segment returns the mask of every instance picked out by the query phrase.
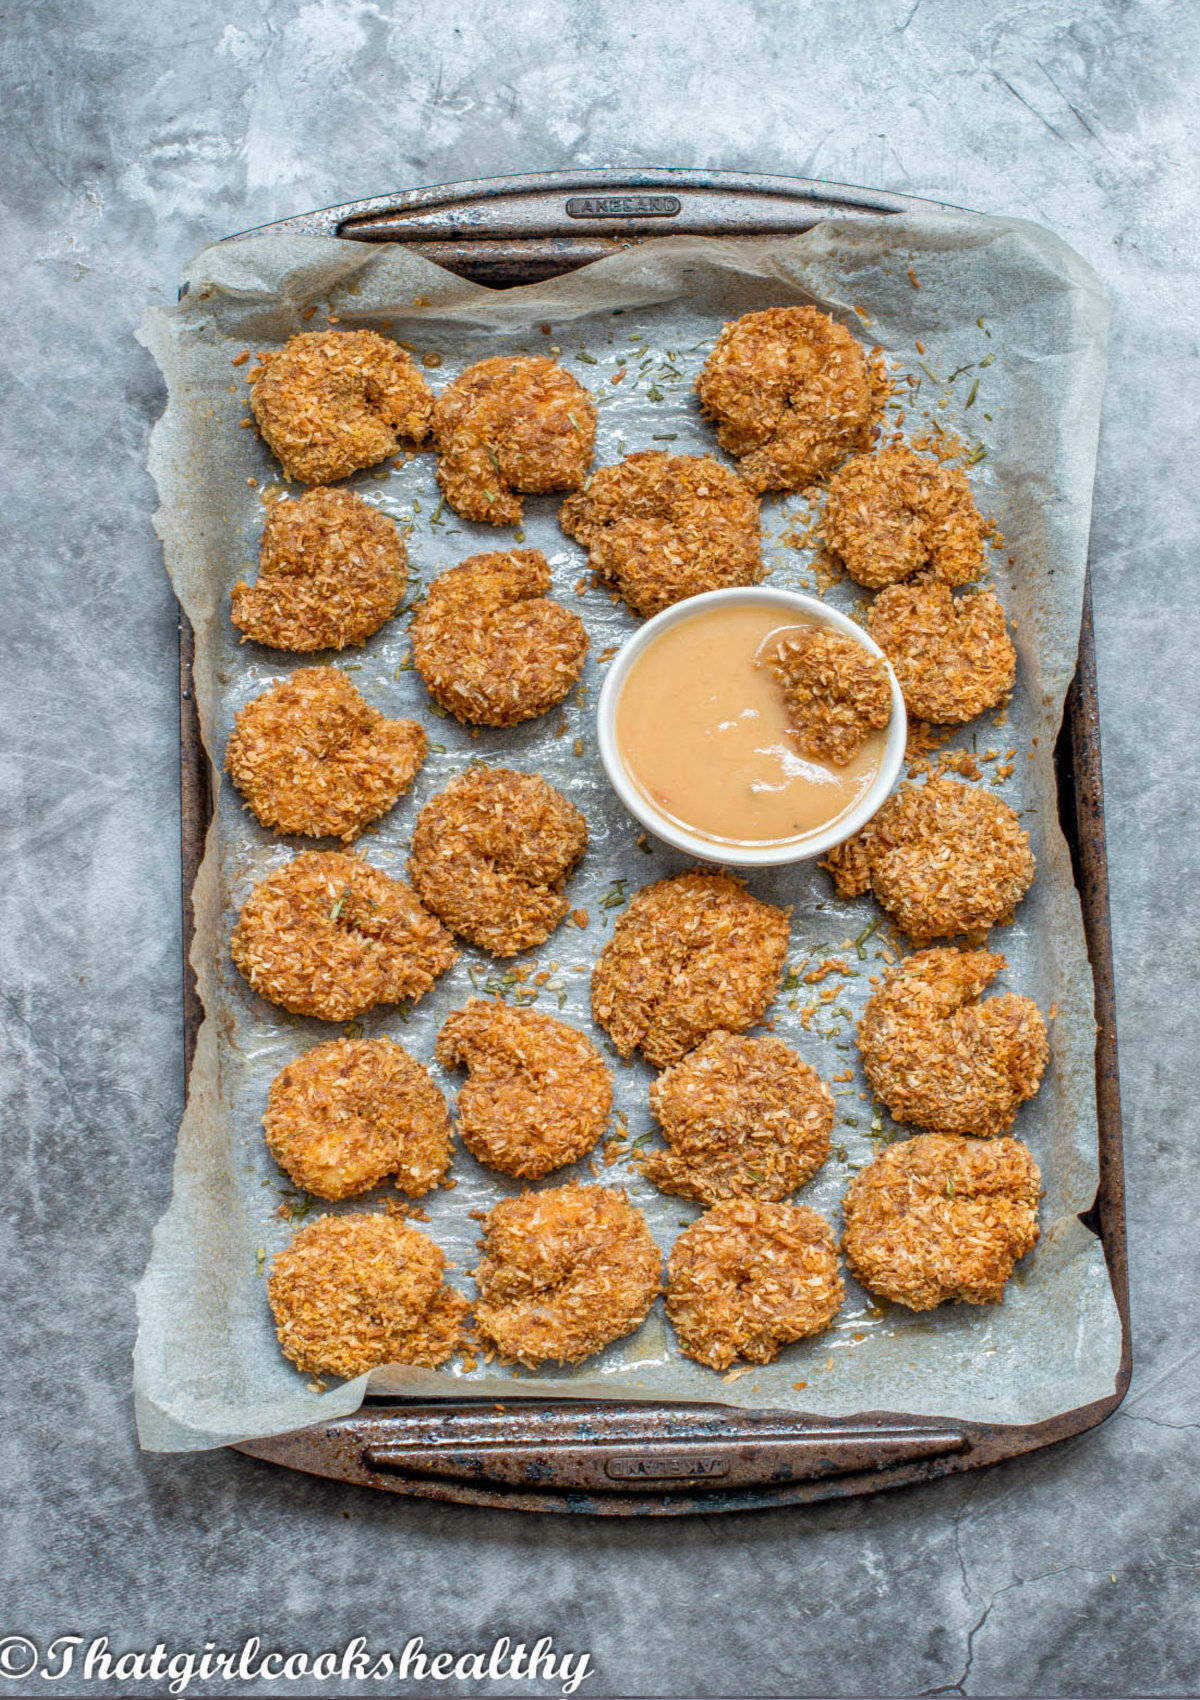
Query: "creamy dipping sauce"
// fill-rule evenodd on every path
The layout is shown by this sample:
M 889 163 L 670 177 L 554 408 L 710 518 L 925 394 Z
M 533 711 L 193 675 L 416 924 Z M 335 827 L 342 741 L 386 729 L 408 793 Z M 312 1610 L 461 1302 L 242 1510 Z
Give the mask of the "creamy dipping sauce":
M 619 692 L 614 729 L 622 763 L 633 784 L 654 807 L 684 829 L 719 843 L 757 845 L 787 843 L 829 826 L 853 807 L 873 783 L 883 759 L 888 729 L 872 732 L 855 759 L 841 768 L 806 757 L 789 725 L 783 691 L 761 660 L 782 637 L 806 622 L 786 618 L 779 606 L 753 604 L 701 612 L 668 628 L 635 659 Z

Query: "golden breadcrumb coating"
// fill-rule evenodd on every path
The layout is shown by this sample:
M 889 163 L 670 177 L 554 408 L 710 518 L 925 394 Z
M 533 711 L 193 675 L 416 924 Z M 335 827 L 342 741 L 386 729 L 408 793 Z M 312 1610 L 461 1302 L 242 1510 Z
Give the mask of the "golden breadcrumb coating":
M 314 1047 L 284 1068 L 271 1083 L 263 1126 L 272 1155 L 297 1186 L 324 1199 L 338 1200 L 370 1190 L 390 1174 L 398 1190 L 419 1198 L 437 1185 L 451 1161 L 451 1124 L 445 1100 L 425 1069 L 389 1038 L 352 1041 L 337 1039 Z
M 497 356 L 470 366 L 441 393 L 434 408 L 433 425 L 438 482 L 450 507 L 467 519 L 495 524 L 519 524 L 523 513 L 522 493 L 541 494 L 575 488 L 585 476 L 594 450 L 596 411 L 592 397 L 572 375 L 545 357 Z
M 387 812 L 411 783 L 425 758 L 429 739 L 416 721 L 387 719 L 365 700 L 337 667 L 299 669 L 239 710 L 227 748 L 226 767 L 261 825 L 278 832 L 316 837 L 335 836 L 349 843 L 370 823 Z
M 660 451 L 645 451 L 593 472 L 582 489 L 564 501 L 558 517 L 563 530 L 589 551 L 589 567 L 615 585 L 634 612 L 649 617 L 688 597 L 721 588 L 754 585 L 763 574 L 759 504 L 733 472 L 710 457 L 669 455 Z
M 643 1217 L 622 1192 L 596 1186 L 566 1185 L 503 1199 L 484 1221 L 483 1257 L 473 1276 L 480 1294 L 474 1308 L 478 1333 L 504 1360 L 534 1367 L 545 1361 L 577 1363 L 639 1327 L 661 1289 L 661 1255 Z
M 821 525 L 823 540 L 857 583 L 876 590 L 923 573 L 947 585 L 960 585 L 978 577 L 983 569 L 983 524 L 964 473 L 904 447 L 854 457 L 830 479 Z
M 361 645 L 395 613 L 403 599 L 408 568 L 406 549 L 393 520 L 349 490 L 313 489 L 297 500 L 275 499 L 269 504 L 259 551 L 259 574 L 253 587 L 239 580 L 232 590 L 232 622 L 246 637 L 267 646 L 297 652 Z
M 795 490 L 827 477 L 853 451 L 868 448 L 890 388 L 881 358 L 868 356 L 860 343 L 843 327 L 813 307 L 785 307 L 750 313 L 726 324 L 695 384 L 705 415 L 717 421 L 718 442 L 740 461 L 740 474 L 752 491 Z
M 297 1232 L 290 1245 L 274 1258 L 266 1287 L 282 1350 L 302 1370 L 352 1378 L 385 1363 L 443 1363 L 458 1345 L 459 1326 L 468 1307 L 458 1294 L 451 1298 L 443 1283 L 444 1255 L 423 1233 L 396 1218 L 373 1214 L 326 1215 Z
M 919 1312 L 951 1300 L 979 1304 L 999 1302 L 1016 1262 L 1033 1248 L 1039 1236 L 1037 1213 L 1041 1182 L 1038 1169 L 1026 1146 L 1010 1138 L 982 1141 L 950 1135 L 928 1134 L 889 1146 L 853 1180 L 843 1200 L 844 1232 L 841 1245 L 853 1274 L 870 1291 Z
M 515 550 L 474 556 L 434 578 L 411 628 L 413 660 L 433 699 L 463 722 L 506 727 L 539 715 L 562 701 L 579 678 L 590 639 L 577 615 L 545 596 L 552 585 L 548 563 L 540 550 Z
M 1015 683 L 1016 653 L 1008 634 L 1003 608 L 994 593 L 987 591 L 955 599 L 946 584 L 923 580 L 889 586 L 874 599 L 869 618 L 869 631 L 891 662 L 912 718 L 942 725 L 960 725 L 1004 701 Z
M 260 356 L 260 364 L 250 372 L 250 405 L 262 435 L 289 477 L 313 486 L 338 481 L 395 453 L 402 440 L 416 446 L 429 436 L 433 411 L 433 395 L 410 356 L 390 340 L 370 330 L 341 331 L 305 332 L 292 337 L 280 350 Z
M 854 897 L 870 889 L 897 926 L 917 945 L 939 938 L 983 934 L 994 925 L 1007 921 L 1034 880 L 1035 863 L 1028 838 L 1013 808 L 994 794 L 942 777 L 921 785 L 902 786 L 861 831 L 830 852 L 822 864 L 833 874 L 839 896 Z
M 821 1216 L 809 1208 L 743 1197 L 718 1203 L 678 1237 L 669 1257 L 666 1309 L 685 1354 L 715 1370 L 725 1370 L 738 1358 L 761 1364 L 772 1362 L 787 1343 L 820 1333 L 829 1327 L 845 1299 L 832 1229 Z
M 499 768 L 470 767 L 421 809 L 414 834 L 409 871 L 419 898 L 456 933 L 495 956 L 508 957 L 544 942 L 566 916 L 569 903 L 564 891 L 566 879 L 587 847 L 587 824 L 581 813 L 541 777 Z
M 450 1014 L 439 1033 L 435 1055 L 444 1068 L 466 1068 L 470 1075 L 458 1098 L 457 1127 L 465 1146 L 481 1163 L 523 1179 L 537 1179 L 585 1155 L 603 1134 L 612 1103 L 612 1077 L 599 1052 L 584 1034 L 543 1012 L 472 999 L 463 1009 Z
M 641 1160 L 641 1171 L 663 1191 L 711 1205 L 736 1196 L 780 1200 L 812 1178 L 828 1156 L 835 1112 L 830 1087 L 783 1041 L 772 1036 L 757 1038 L 717 1031 L 650 1085 L 650 1106 L 668 1141 L 669 1150 L 651 1152 Z
M 790 722 L 806 755 L 841 767 L 853 760 L 872 731 L 888 726 L 892 708 L 891 684 L 886 664 L 857 641 L 829 628 L 815 625 L 791 631 L 766 658 L 766 665 L 783 689 Z
M 448 933 L 407 886 L 350 854 L 313 851 L 300 854 L 258 883 L 243 906 L 232 936 L 231 953 L 236 966 L 257 993 L 292 1012 L 331 1021 L 350 1021 L 380 1003 L 417 1002 L 459 955 Z
M 728 875 L 695 871 L 667 878 L 639 890 L 621 914 L 592 974 L 592 1011 L 624 1058 L 639 1049 L 648 1062 L 661 1069 L 677 1062 L 714 1030 L 740 1031 L 760 1020 L 777 989 L 788 945 L 789 923 L 784 912 L 751 896 L 737 880 Z
M 857 1033 L 867 1078 L 896 1121 L 913 1123 L 929 1131 L 984 1136 L 1004 1133 L 1011 1127 L 1019 1105 L 1036 1094 L 1049 1054 L 1045 1024 L 1038 1008 L 1028 997 L 1010 994 L 980 1000 L 981 994 L 1007 965 L 1004 957 L 986 952 L 962 953 L 952 949 L 932 949 L 909 956 L 890 970 L 883 984 L 869 999 Z

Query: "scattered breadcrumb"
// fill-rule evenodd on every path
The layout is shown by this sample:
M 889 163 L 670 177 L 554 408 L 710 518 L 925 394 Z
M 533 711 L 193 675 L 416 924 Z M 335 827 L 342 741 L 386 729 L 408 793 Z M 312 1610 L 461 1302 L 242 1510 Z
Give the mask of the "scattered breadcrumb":
M 409 355 L 390 340 L 369 329 L 345 332 L 305 332 L 292 337 L 279 352 L 260 354 L 260 365 L 250 373 L 251 407 L 262 435 L 290 477 L 312 486 L 338 481 L 395 453 L 401 440 L 420 445 L 431 432 L 433 396 Z
M 470 366 L 440 394 L 433 413 L 433 434 L 438 456 L 437 479 L 448 504 L 466 519 L 494 524 L 519 524 L 523 513 L 522 493 L 542 494 L 575 488 L 584 478 L 594 450 L 596 411 L 592 397 L 571 374 L 546 357 L 495 356 Z
M 587 846 L 587 823 L 579 810 L 539 776 L 478 766 L 459 775 L 420 811 L 413 837 L 410 872 L 417 894 L 453 931 L 496 956 L 507 957 L 544 942 L 568 913 L 565 881 Z
M 636 613 L 649 617 L 692 595 L 720 588 L 753 585 L 763 574 L 758 503 L 735 473 L 709 457 L 669 455 L 661 451 L 646 451 L 594 471 L 582 489 L 564 501 L 558 517 L 563 530 L 589 551 L 589 566 L 613 584 Z
M 457 1126 L 465 1145 L 481 1163 L 523 1179 L 538 1179 L 589 1152 L 603 1133 L 611 1107 L 612 1077 L 598 1050 L 582 1032 L 542 1012 L 471 999 L 464 1009 L 451 1013 L 440 1030 L 436 1058 L 444 1068 L 466 1068 L 470 1075 L 458 1098 Z
M 1049 1056 L 1045 1024 L 1037 1005 L 1026 997 L 1010 994 L 978 1000 L 1006 964 L 1004 957 L 986 952 L 962 953 L 952 949 L 932 949 L 909 956 L 892 969 L 867 1003 L 857 1038 L 868 1080 L 895 1119 L 935 1132 L 988 1136 L 1007 1132 L 1021 1103 L 1035 1095 Z
M 641 1159 L 641 1170 L 660 1190 L 710 1205 L 737 1195 L 780 1200 L 812 1178 L 828 1156 L 834 1119 L 832 1092 L 815 1071 L 778 1037 L 755 1038 L 717 1031 L 680 1062 L 666 1070 L 650 1087 L 650 1107 L 661 1125 L 670 1149 L 649 1153 Z
M 243 906 L 230 943 L 233 961 L 257 993 L 294 1013 L 340 1022 L 354 1019 L 379 1003 L 416 1002 L 458 957 L 449 934 L 408 887 L 354 856 L 337 852 L 304 852 L 259 882 Z
M 411 783 L 425 758 L 429 739 L 416 721 L 385 719 L 336 667 L 298 669 L 239 711 L 227 748 L 226 767 L 260 823 L 277 832 L 315 837 L 332 836 L 350 842 L 370 823 L 386 813 Z
M 852 452 L 868 448 L 891 388 L 882 359 L 869 355 L 849 331 L 813 307 L 785 307 L 750 313 L 725 325 L 695 384 L 705 415 L 716 420 L 720 446 L 739 460 L 741 476 L 756 494 L 769 490 L 798 490 L 829 475 Z
M 443 1096 L 424 1068 L 389 1038 L 367 1040 L 334 1040 L 314 1047 L 283 1069 L 270 1084 L 264 1126 L 267 1142 L 276 1160 L 298 1187 L 321 1198 L 339 1200 L 371 1189 L 391 1174 L 397 1187 L 415 1199 L 437 1186 L 451 1161 L 451 1124 Z
M 636 1048 L 654 1066 L 667 1068 L 717 1029 L 738 1033 L 761 1019 L 778 986 L 788 945 L 789 924 L 783 911 L 757 900 L 731 875 L 695 871 L 664 879 L 639 890 L 619 918 L 592 975 L 593 1017 L 608 1031 L 620 1056 L 629 1057 Z
M 252 587 L 239 579 L 232 589 L 232 621 L 244 636 L 269 647 L 300 652 L 362 644 L 393 615 L 403 599 L 408 571 L 406 549 L 393 520 L 350 491 L 318 488 L 295 500 L 282 498 L 270 501 L 260 546 L 258 578 Z
M 519 550 L 476 555 L 435 577 L 411 627 L 413 661 L 433 699 L 464 722 L 505 727 L 538 716 L 562 701 L 579 678 L 589 641 L 580 618 L 546 595 L 552 585 L 548 563 L 540 550 Z
M 870 1291 L 919 1312 L 951 1300 L 980 1304 L 999 1302 L 1016 1262 L 1030 1251 L 1040 1236 L 1036 1218 L 1041 1183 L 1038 1169 L 1025 1145 L 1008 1137 L 982 1141 L 950 1135 L 928 1134 L 889 1146 L 853 1180 L 843 1201 L 845 1228 L 842 1245 L 854 1276 Z
M 685 1354 L 715 1370 L 725 1370 L 738 1358 L 761 1364 L 772 1362 L 787 1343 L 817 1334 L 829 1327 L 846 1297 L 831 1227 L 812 1209 L 762 1200 L 736 1199 L 717 1204 L 677 1238 L 669 1258 L 666 1309 Z
M 857 455 L 830 479 L 822 520 L 822 537 L 855 581 L 871 589 L 880 589 L 923 572 L 944 584 L 959 585 L 978 577 L 983 569 L 983 528 L 965 474 L 905 448 L 890 448 L 871 455 Z
M 624 1192 L 598 1186 L 567 1185 L 504 1199 L 490 1211 L 484 1223 L 483 1258 L 473 1275 L 480 1294 L 474 1312 L 479 1333 L 504 1362 L 518 1362 L 532 1369 L 545 1361 L 577 1363 L 639 1327 L 661 1289 L 661 1256 L 641 1213 L 628 1200 Z

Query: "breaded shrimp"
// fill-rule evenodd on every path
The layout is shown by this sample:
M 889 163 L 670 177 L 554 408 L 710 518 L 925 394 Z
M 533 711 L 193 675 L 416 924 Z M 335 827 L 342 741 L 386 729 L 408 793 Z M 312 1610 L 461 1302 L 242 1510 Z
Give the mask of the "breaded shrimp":
M 250 373 L 250 405 L 262 435 L 289 477 L 313 486 L 338 481 L 395 453 L 402 440 L 416 446 L 429 437 L 434 397 L 410 356 L 392 341 L 370 330 L 300 332 L 276 352 L 264 354 Z
M 868 1080 L 897 1121 L 913 1123 L 928 1131 L 983 1136 L 1004 1133 L 1011 1127 L 1019 1105 L 1036 1094 L 1048 1057 L 1046 1027 L 1038 1007 L 1027 997 L 1010 994 L 979 1000 L 983 991 L 1007 965 L 1003 957 L 985 952 L 961 953 L 952 949 L 929 949 L 906 958 L 889 971 L 882 987 L 869 998 L 857 1035 Z
M 540 1011 L 471 999 L 463 1009 L 449 1014 L 437 1039 L 436 1056 L 443 1068 L 467 1068 L 470 1077 L 458 1096 L 457 1127 L 465 1146 L 483 1164 L 524 1179 L 537 1179 L 585 1155 L 603 1134 L 612 1103 L 612 1076 L 599 1053 L 585 1034 Z
M 408 887 L 354 856 L 337 852 L 303 852 L 262 880 L 244 903 L 232 936 L 231 953 L 236 966 L 257 993 L 292 1012 L 331 1021 L 349 1021 L 380 1003 L 417 1002 L 458 957 L 450 935 Z
M 921 574 L 948 585 L 960 585 L 978 577 L 983 569 L 983 524 L 964 473 L 905 447 L 856 456 L 830 479 L 821 525 L 822 537 L 856 583 L 877 590 Z
M 983 1141 L 949 1135 L 929 1134 L 889 1146 L 852 1181 L 843 1201 L 845 1229 L 841 1244 L 853 1274 L 868 1290 L 918 1312 L 946 1302 L 997 1303 L 1017 1261 L 1036 1245 L 1040 1173 L 1027 1148 L 1009 1137 Z
M 667 1069 L 650 1087 L 650 1108 L 662 1127 L 670 1149 L 651 1152 L 641 1160 L 641 1171 L 661 1190 L 709 1205 L 740 1196 L 780 1200 L 812 1178 L 828 1156 L 835 1112 L 830 1087 L 792 1050 L 775 1036 L 753 1038 L 717 1030 L 680 1062 Z
M 778 986 L 788 945 L 788 918 L 782 911 L 751 896 L 737 880 L 725 874 L 690 872 L 665 879 L 639 890 L 621 915 L 592 975 L 592 1010 L 624 1058 L 639 1049 L 648 1062 L 661 1069 L 676 1063 L 714 1030 L 741 1031 L 761 1019 Z
M 752 491 L 797 490 L 827 477 L 849 454 L 869 446 L 890 388 L 881 358 L 869 356 L 849 331 L 815 308 L 793 306 L 750 313 L 726 324 L 695 385 L 705 414 L 717 421 L 718 442 L 740 461 L 740 474 Z
M 815 760 L 844 766 L 853 760 L 872 731 L 886 727 L 892 715 L 891 683 L 886 665 L 860 643 L 828 627 L 812 625 L 789 632 L 763 660 L 784 691 L 789 719 L 804 752 Z
M 414 720 L 389 720 L 367 702 L 337 667 L 299 669 L 239 710 L 227 748 L 226 767 L 261 825 L 278 832 L 316 837 L 335 836 L 348 843 L 389 810 L 411 783 L 425 758 L 428 742 L 424 729 Z
M 318 488 L 296 500 L 276 499 L 269 504 L 259 552 L 259 574 L 253 587 L 239 580 L 232 590 L 232 622 L 246 637 L 269 647 L 300 652 L 362 644 L 395 613 L 403 599 L 408 571 L 406 549 L 393 520 L 350 491 Z
M 489 358 L 469 367 L 440 394 L 434 410 L 433 433 L 438 456 L 437 479 L 448 504 L 466 519 L 496 524 L 519 524 L 523 513 L 522 493 L 541 494 L 574 488 L 584 478 L 594 450 L 596 410 L 591 395 L 568 372 L 546 357 L 505 356 Z
M 317 1045 L 286 1066 L 271 1082 L 263 1128 L 272 1155 L 297 1186 L 320 1197 L 337 1201 L 369 1190 L 391 1174 L 398 1189 L 415 1198 L 436 1187 L 451 1161 L 451 1124 L 444 1098 L 425 1069 L 389 1038 L 352 1041 L 340 1039 Z
M 715 1370 L 724 1370 L 738 1358 L 761 1364 L 772 1362 L 787 1343 L 820 1333 L 830 1326 L 845 1298 L 831 1227 L 815 1210 L 744 1197 L 717 1204 L 678 1237 L 669 1257 L 666 1309 L 685 1354 Z
M 537 775 L 475 766 L 455 778 L 420 811 L 413 839 L 409 871 L 418 897 L 456 933 L 495 956 L 508 957 L 545 941 L 564 918 L 570 905 L 564 891 L 565 881 L 587 846 L 587 825 L 582 813 Z
M 576 1363 L 640 1327 L 661 1287 L 661 1255 L 640 1212 L 628 1202 L 624 1192 L 597 1186 L 568 1185 L 506 1198 L 493 1208 L 484 1222 L 483 1257 L 473 1275 L 480 1295 L 474 1308 L 479 1335 L 507 1362 L 518 1362 L 532 1368 L 545 1361 Z
M 558 517 L 563 530 L 589 551 L 589 567 L 615 585 L 634 612 L 649 617 L 690 596 L 717 589 L 755 584 L 762 575 L 759 504 L 733 472 L 710 457 L 669 455 L 659 451 L 643 451 L 593 473 L 582 488 L 563 503 Z
M 833 874 L 839 897 L 854 897 L 870 889 L 898 927 L 918 946 L 937 938 L 978 935 L 1008 920 L 1032 883 L 1036 867 L 1028 838 L 1014 810 L 997 795 L 944 778 L 902 786 L 861 831 L 828 853 L 822 864 Z
M 539 715 L 562 701 L 580 676 L 589 640 L 580 618 L 546 595 L 551 586 L 549 565 L 540 550 L 476 555 L 435 577 L 410 629 L 414 663 L 434 701 L 464 722 L 505 727 Z
M 283 1352 L 303 1371 L 355 1377 L 385 1363 L 441 1363 L 455 1350 L 467 1304 L 443 1285 L 444 1255 L 423 1233 L 393 1217 L 373 1214 L 325 1215 L 298 1231 L 289 1246 L 274 1258 L 266 1288 Z
M 1003 607 L 989 590 L 955 599 L 946 584 L 920 579 L 912 583 L 892 585 L 876 596 L 869 615 L 869 630 L 893 665 L 910 717 L 940 725 L 960 725 L 1004 701 L 1012 689 L 1016 671 L 1016 652 L 1008 635 Z

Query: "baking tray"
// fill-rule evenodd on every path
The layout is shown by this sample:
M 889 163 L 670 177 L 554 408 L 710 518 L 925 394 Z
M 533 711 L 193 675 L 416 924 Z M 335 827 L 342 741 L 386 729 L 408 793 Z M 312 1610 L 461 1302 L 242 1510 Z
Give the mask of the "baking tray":
M 1084 1433 L 1112 1415 L 1127 1391 L 1131 1365 L 1120 1107 L 1100 741 L 1090 590 L 1085 582 L 1079 656 L 1055 753 L 1060 822 L 1071 853 L 1095 987 L 1099 1184 L 1094 1204 L 1079 1219 L 1101 1240 L 1123 1333 L 1120 1365 L 1112 1395 L 1032 1425 L 986 1424 L 874 1411 L 841 1420 L 723 1406 L 531 1400 L 500 1406 L 491 1399 L 371 1400 L 350 1416 L 278 1436 L 242 1442 L 235 1450 L 306 1472 L 411 1496 L 514 1509 L 616 1515 L 673 1515 L 758 1508 L 870 1493 L 990 1464 Z M 397 242 L 475 283 L 501 288 L 543 280 L 655 236 L 691 234 L 742 240 L 802 233 L 823 219 L 931 210 L 937 203 L 843 185 L 771 176 L 667 170 L 605 170 L 525 175 L 419 189 L 299 215 L 265 229 L 366 241 Z M 180 612 L 180 694 L 185 1068 L 189 1071 L 203 1013 L 189 959 L 194 927 L 191 895 L 212 810 L 210 764 L 200 736 L 192 682 L 193 634 Z

